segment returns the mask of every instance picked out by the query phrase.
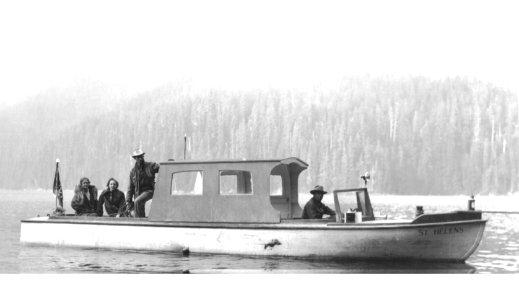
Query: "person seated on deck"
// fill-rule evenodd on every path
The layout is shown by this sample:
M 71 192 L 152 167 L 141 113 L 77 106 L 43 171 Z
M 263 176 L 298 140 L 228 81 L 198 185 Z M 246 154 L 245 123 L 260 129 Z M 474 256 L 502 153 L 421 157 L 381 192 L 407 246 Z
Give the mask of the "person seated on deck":
M 336 212 L 331 209 L 322 203 L 323 195 L 327 193 L 324 189 L 323 186 L 317 185 L 310 192 L 313 196 L 306 204 L 303 211 L 302 218 L 305 219 L 322 219 L 323 215 L 326 214 L 331 216 L 335 216 Z
M 102 206 L 98 206 L 97 195 L 97 189 L 94 185 L 90 185 L 90 180 L 85 177 L 80 179 L 80 184 L 75 188 L 74 195 L 71 202 L 71 206 L 76 211 L 76 215 L 91 216 L 98 216 L 102 215 Z
M 118 181 L 113 178 L 110 178 L 107 183 L 107 189 L 103 190 L 98 199 L 98 204 L 101 208 L 101 216 L 103 212 L 102 208 L 103 204 L 105 209 L 107 213 L 110 217 L 114 217 L 121 213 L 125 207 L 125 196 L 123 192 L 117 189 L 119 185 Z
M 155 179 L 155 174 L 159 172 L 159 164 L 152 162 L 145 162 L 144 157 L 145 152 L 140 149 L 136 149 L 132 154 L 132 156 L 135 160 L 135 165 L 130 172 L 129 181 L 129 186 L 126 198 L 126 206 L 131 207 L 134 203 L 135 209 L 135 217 L 140 218 L 145 218 L 145 204 L 148 200 L 153 199 Z

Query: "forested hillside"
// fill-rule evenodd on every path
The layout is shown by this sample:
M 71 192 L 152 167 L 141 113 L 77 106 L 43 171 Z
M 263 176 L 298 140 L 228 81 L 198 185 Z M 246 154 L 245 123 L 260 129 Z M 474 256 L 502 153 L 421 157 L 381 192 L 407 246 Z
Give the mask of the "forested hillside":
M 485 83 L 459 78 L 436 80 L 419 77 L 395 79 L 363 77 L 346 79 L 334 89 L 315 89 L 310 92 L 283 90 L 269 90 L 241 92 L 217 90 L 195 91 L 186 86 L 174 85 L 161 87 L 123 101 L 107 89 L 63 90 L 36 96 L 27 103 L 0 111 L 2 119 L 0 154 L 0 188 L 52 188 L 55 158 L 60 158 L 62 180 L 65 188 L 71 189 L 83 175 L 102 188 L 109 177 L 116 177 L 125 191 L 128 180 L 128 174 L 133 162 L 128 153 L 141 144 L 148 160 L 163 161 L 170 158 L 183 159 L 183 138 L 185 133 L 191 140 L 190 159 L 242 159 L 299 157 L 311 166 L 300 177 L 300 187 L 304 192 L 319 183 L 330 189 L 360 186 L 359 176 L 367 171 L 371 173 L 373 190 L 378 193 L 411 194 L 501 194 L 519 191 L 519 102 L 516 95 Z

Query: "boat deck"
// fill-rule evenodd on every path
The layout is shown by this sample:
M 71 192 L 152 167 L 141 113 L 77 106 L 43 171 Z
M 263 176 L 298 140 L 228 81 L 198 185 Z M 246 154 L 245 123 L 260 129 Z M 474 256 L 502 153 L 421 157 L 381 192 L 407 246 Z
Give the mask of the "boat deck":
M 442 225 L 455 222 L 460 223 L 486 222 L 486 220 L 476 219 L 460 219 L 444 220 L 433 222 L 431 218 L 425 218 L 432 222 L 416 222 L 419 218 L 412 220 L 405 220 L 399 219 L 393 220 L 381 219 L 366 221 L 359 223 L 339 223 L 332 219 L 313 220 L 297 219 L 282 219 L 280 223 L 246 223 L 242 222 L 238 223 L 214 222 L 186 222 L 150 221 L 146 218 L 128 218 L 96 217 L 67 215 L 65 216 L 54 216 L 38 217 L 30 219 L 22 220 L 22 222 L 32 223 L 81 224 L 123 226 L 164 227 L 183 227 L 245 229 L 344 229 L 348 228 L 365 229 L 377 229 L 401 227 L 424 227 Z

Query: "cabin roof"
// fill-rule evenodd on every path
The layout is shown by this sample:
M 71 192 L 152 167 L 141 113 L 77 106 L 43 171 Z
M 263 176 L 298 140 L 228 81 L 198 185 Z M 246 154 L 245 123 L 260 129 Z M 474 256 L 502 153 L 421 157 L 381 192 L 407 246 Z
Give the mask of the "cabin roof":
M 273 159 L 234 159 L 212 160 L 189 160 L 169 161 L 165 161 L 160 163 L 161 165 L 178 164 L 210 164 L 233 163 L 270 163 L 275 162 L 288 165 L 288 164 L 295 163 L 302 167 L 307 168 L 308 164 L 300 159 L 296 157 L 288 157 L 290 158 L 279 159 L 281 158 Z

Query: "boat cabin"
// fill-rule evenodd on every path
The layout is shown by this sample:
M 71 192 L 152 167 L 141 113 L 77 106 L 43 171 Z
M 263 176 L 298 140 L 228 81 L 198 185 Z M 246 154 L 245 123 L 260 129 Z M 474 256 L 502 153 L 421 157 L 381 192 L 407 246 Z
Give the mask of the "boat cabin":
M 283 219 L 301 218 L 302 210 L 298 202 L 298 178 L 301 172 L 307 168 L 308 164 L 297 158 L 257 160 L 188 161 L 169 161 L 161 163 L 160 171 L 157 176 L 154 196 L 148 220 L 153 221 L 198 222 L 229 222 L 252 223 L 279 223 Z

